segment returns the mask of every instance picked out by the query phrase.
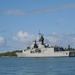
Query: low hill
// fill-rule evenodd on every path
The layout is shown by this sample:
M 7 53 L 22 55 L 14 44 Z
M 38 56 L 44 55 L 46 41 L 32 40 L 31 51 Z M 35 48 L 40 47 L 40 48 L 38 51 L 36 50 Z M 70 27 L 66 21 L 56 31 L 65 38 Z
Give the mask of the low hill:
M 8 57 L 13 56 L 17 56 L 16 53 L 17 52 L 22 52 L 22 50 L 18 50 L 10 52 L 0 53 L 0 57 L 5 56 L 10 56 Z

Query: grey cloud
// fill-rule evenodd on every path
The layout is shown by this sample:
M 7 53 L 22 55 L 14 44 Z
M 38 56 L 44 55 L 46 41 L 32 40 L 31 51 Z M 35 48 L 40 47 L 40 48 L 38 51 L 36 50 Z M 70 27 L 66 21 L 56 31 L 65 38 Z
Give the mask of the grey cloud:
M 5 39 L 4 38 L 0 36 L 0 45 L 3 45 L 5 43 Z
M 51 8 L 41 9 L 29 11 L 21 10 L 3 10 L 5 11 L 0 10 L 0 14 L 11 14 L 18 15 L 29 14 L 33 14 L 42 13 L 49 12 L 53 12 L 66 9 L 75 8 L 75 4 L 67 4 L 62 6 Z
M 56 45 L 66 47 L 69 45 L 72 45 L 70 46 L 75 47 L 75 34 L 71 33 L 59 34 L 52 34 L 54 33 L 50 34 L 46 36 L 45 37 L 46 41 L 45 42 L 49 43 L 51 45 Z

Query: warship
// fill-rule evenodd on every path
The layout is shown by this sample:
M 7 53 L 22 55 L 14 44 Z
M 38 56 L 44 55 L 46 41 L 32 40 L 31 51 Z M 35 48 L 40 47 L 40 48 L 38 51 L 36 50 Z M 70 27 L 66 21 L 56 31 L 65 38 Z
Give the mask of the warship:
M 32 42 L 32 44 L 28 47 L 27 48 L 27 49 L 21 51 L 23 52 L 16 52 L 18 58 L 19 57 L 69 57 L 70 55 L 70 51 L 65 51 L 62 47 L 54 46 L 50 46 L 44 43 L 44 38 L 42 34 L 40 32 L 39 35 L 39 39 L 37 42 L 36 40 Z M 38 44 L 36 43 L 38 42 Z

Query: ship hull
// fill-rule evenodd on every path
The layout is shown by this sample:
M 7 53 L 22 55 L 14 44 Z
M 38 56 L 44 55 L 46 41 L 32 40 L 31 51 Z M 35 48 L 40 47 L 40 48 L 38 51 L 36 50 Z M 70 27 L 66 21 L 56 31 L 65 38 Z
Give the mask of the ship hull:
M 21 53 L 17 52 L 16 55 L 17 53 L 17 57 L 69 57 L 69 51 L 65 51 L 61 52 L 57 52 L 48 54 L 49 53 L 40 53 L 28 54 L 20 52 Z

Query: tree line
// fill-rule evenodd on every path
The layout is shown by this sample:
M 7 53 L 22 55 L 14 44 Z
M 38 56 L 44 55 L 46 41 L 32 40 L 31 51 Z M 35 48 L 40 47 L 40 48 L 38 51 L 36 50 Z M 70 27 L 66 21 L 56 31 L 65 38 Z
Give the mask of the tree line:
M 6 57 L 7 56 L 11 57 L 12 56 L 17 56 L 16 53 L 17 52 L 22 52 L 22 50 L 18 50 L 10 52 L 0 53 L 0 57 L 5 56 Z

